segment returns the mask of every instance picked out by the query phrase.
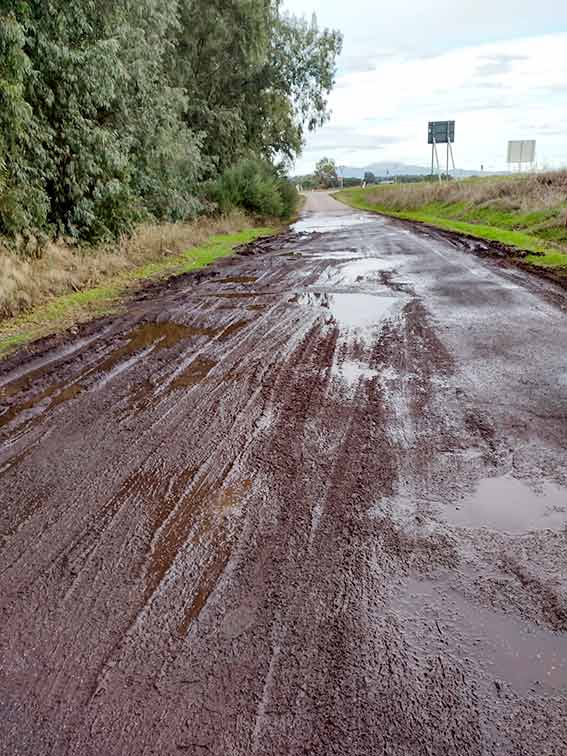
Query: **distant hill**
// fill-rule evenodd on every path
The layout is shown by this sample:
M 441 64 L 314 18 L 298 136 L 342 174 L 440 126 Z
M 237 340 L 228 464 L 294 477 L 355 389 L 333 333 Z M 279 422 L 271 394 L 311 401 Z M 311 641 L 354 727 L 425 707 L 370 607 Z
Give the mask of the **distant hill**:
M 372 172 L 376 177 L 383 178 L 390 176 L 412 176 L 429 175 L 431 172 L 431 166 L 427 167 L 412 165 L 396 162 L 378 162 L 365 167 L 361 167 L 339 166 L 339 174 L 346 178 L 354 178 L 363 179 L 365 172 Z M 495 175 L 489 172 L 484 172 L 458 169 L 450 174 L 460 178 L 487 175 Z

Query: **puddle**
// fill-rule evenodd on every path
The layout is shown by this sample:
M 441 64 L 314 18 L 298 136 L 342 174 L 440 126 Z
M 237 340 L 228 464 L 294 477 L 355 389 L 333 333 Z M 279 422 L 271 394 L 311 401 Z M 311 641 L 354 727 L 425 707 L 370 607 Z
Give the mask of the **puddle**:
M 206 565 L 192 602 L 188 609 L 185 611 L 184 616 L 177 629 L 178 634 L 183 638 L 187 635 L 192 625 L 199 617 L 221 578 L 227 565 L 231 555 L 230 545 L 220 539 L 216 547 L 217 553 L 211 562 Z
M 392 287 L 392 280 L 394 276 L 393 262 L 374 258 L 368 258 L 352 259 L 351 255 L 346 262 L 342 262 L 337 258 L 338 264 L 326 268 L 319 276 L 316 286 L 339 291 L 343 289 L 348 291 L 354 288 L 360 291 L 364 291 L 364 286 L 369 293 L 380 294 L 385 290 L 381 287 L 400 289 L 401 284 Z
M 378 324 L 384 317 L 393 304 L 393 299 L 367 294 L 351 293 L 330 294 L 328 306 L 334 319 L 342 326 L 353 329 L 372 326 Z
M 222 381 L 225 383 L 237 382 L 241 379 L 242 375 L 241 373 L 235 370 L 232 370 L 224 374 Z
M 172 348 L 181 342 L 195 336 L 201 336 L 212 337 L 216 335 L 217 331 L 210 328 L 178 324 L 171 321 L 167 321 L 162 323 L 147 323 L 136 327 L 130 334 L 130 340 L 127 346 L 130 353 L 137 351 L 151 345 L 156 344 L 157 348 L 162 349 Z
M 77 397 L 82 393 L 83 389 L 79 384 L 73 384 L 65 388 L 52 399 L 47 411 L 51 411 L 62 404 Z
M 523 692 L 545 688 L 555 690 L 567 690 L 567 635 L 544 629 L 515 617 L 495 611 L 468 601 L 456 591 L 447 586 L 440 587 L 430 580 L 410 580 L 396 600 L 395 613 L 407 623 L 408 631 L 414 632 L 418 640 L 429 646 L 428 651 L 435 652 L 437 645 L 444 656 L 453 653 L 461 662 L 472 660 L 492 679 L 506 682 L 516 690 Z
M 13 405 L 0 414 L 0 429 L 7 425 L 20 416 L 30 424 L 37 416 L 46 412 L 48 413 L 64 403 L 78 396 L 84 389 L 76 383 L 67 386 L 59 383 L 51 386 L 27 401 L 22 403 Z
M 10 397 L 29 387 L 34 383 L 35 379 L 39 377 L 44 373 L 46 369 L 55 363 L 60 362 L 68 358 L 83 348 L 88 346 L 93 342 L 100 338 L 102 334 L 98 334 L 88 338 L 80 339 L 62 349 L 57 350 L 48 356 L 34 361 L 30 364 L 24 366 L 18 370 L 9 373 L 0 379 L 0 398 L 3 396 Z
M 345 328 L 350 329 L 367 328 L 379 324 L 395 303 L 396 299 L 366 293 L 330 292 L 305 291 L 298 292 L 290 299 L 290 303 L 306 305 L 313 307 L 319 307 L 327 311 L 331 318 Z
M 257 276 L 246 276 L 235 276 L 222 278 L 217 280 L 217 283 L 224 284 L 251 284 L 257 282 L 258 278 Z
M 204 570 L 192 603 L 185 612 L 182 622 L 178 625 L 178 632 L 182 637 L 186 636 L 192 624 L 199 616 L 217 585 L 231 556 L 231 550 L 229 544 L 221 537 L 216 537 L 212 561 L 207 564 Z M 244 479 L 231 486 L 227 486 L 221 490 L 213 503 L 219 514 L 223 515 L 237 506 L 242 498 L 252 489 L 252 479 Z
M 308 255 L 310 260 L 339 262 L 342 261 L 352 262 L 350 261 L 356 262 L 359 255 L 360 251 L 356 249 L 343 249 L 339 250 L 327 250 L 319 252 L 312 252 Z
M 338 376 L 350 385 L 356 385 L 363 379 L 371 380 L 379 375 L 377 371 L 357 361 L 345 361 L 334 368 L 334 374 Z
M 335 231 L 354 226 L 365 224 L 372 222 L 376 222 L 376 218 L 365 214 L 353 213 L 347 211 L 342 214 L 327 214 L 317 213 L 303 217 L 292 226 L 291 230 L 297 233 L 316 232 L 322 233 Z
M 185 626 L 187 629 L 204 604 L 200 599 L 208 597 L 229 556 L 228 546 L 222 537 L 223 521 L 240 502 L 252 488 L 252 479 L 239 480 L 229 486 L 224 486 L 222 481 L 204 481 L 192 488 L 188 484 L 194 481 L 196 472 L 192 470 L 181 480 L 182 486 L 169 487 L 166 496 L 174 505 L 170 507 L 166 518 L 161 521 L 155 532 L 146 572 L 145 600 L 147 603 L 165 578 L 180 554 L 190 548 L 196 549 L 201 543 L 213 533 L 211 541 L 206 550 L 212 556 L 213 562 L 221 568 L 217 575 L 216 567 L 211 571 L 206 569 L 205 576 L 213 574 L 212 584 L 206 577 L 203 589 L 198 589 L 195 601 L 187 613 Z M 158 490 L 154 495 L 162 496 Z
M 217 364 L 217 362 L 206 358 L 196 358 L 184 371 L 177 375 L 170 385 L 171 390 L 182 388 L 190 388 L 202 382 Z
M 216 298 L 235 299 L 239 299 L 254 298 L 259 295 L 254 292 L 240 292 L 217 292 L 208 296 L 213 296 Z
M 197 336 L 212 338 L 220 333 L 216 329 L 178 324 L 171 321 L 160 323 L 145 323 L 135 326 L 127 335 L 128 340 L 126 344 L 113 350 L 96 365 L 87 369 L 76 378 L 74 384 L 55 383 L 26 401 L 13 405 L 0 414 L 0 428 L 4 427 L 20 416 L 25 420 L 34 420 L 46 410 L 50 411 L 67 401 L 76 398 L 85 389 L 84 380 L 96 373 L 105 374 L 98 384 L 99 388 L 127 370 L 154 350 L 159 350 L 171 348 L 184 341 Z M 30 379 L 28 374 L 25 379 Z
M 219 338 L 219 341 L 223 341 L 227 340 L 245 328 L 250 324 L 250 321 L 242 320 L 234 323 L 227 327 L 222 333 Z
M 377 258 L 363 258 L 350 262 L 345 265 L 341 266 L 341 277 L 352 282 L 359 282 L 365 278 L 374 278 L 384 271 L 391 271 L 393 267 L 391 261 Z
M 443 519 L 454 525 L 472 528 L 486 528 L 516 533 L 520 533 L 537 529 L 552 529 L 559 530 L 567 525 L 567 490 L 550 483 L 544 483 L 537 491 L 525 483 L 510 476 L 482 480 L 475 494 L 447 507 L 443 512 Z
M 265 304 L 252 304 L 254 305 L 249 305 L 245 308 L 250 311 L 263 311 L 267 309 L 268 309 L 269 305 Z
M 216 504 L 219 511 L 224 512 L 234 508 L 247 493 L 251 491 L 252 487 L 252 479 L 245 479 L 233 485 L 225 487 L 219 494 Z
M 129 340 L 125 345 L 114 350 L 101 364 L 96 367 L 96 372 L 106 372 L 110 371 L 125 359 L 149 348 L 158 350 L 169 349 L 184 341 L 188 340 L 194 337 L 205 337 L 212 338 L 218 334 L 218 330 L 204 327 L 184 325 L 175 323 L 171 321 L 160 323 L 146 323 L 136 326 L 128 335 Z

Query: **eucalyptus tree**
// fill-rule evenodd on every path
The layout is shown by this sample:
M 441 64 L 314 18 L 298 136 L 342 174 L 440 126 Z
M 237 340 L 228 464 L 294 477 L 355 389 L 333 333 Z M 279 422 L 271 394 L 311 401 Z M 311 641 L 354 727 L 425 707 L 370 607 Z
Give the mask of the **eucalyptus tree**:
M 305 131 L 323 123 L 328 115 L 326 98 L 333 85 L 336 58 L 341 46 L 340 34 L 319 30 L 315 24 L 282 15 L 279 0 L 48 0 L 0 0 L 0 235 L 40 231 L 92 240 L 111 238 L 128 231 L 142 218 L 180 220 L 200 212 L 198 184 L 205 178 L 214 178 L 243 158 L 266 159 L 273 162 L 292 157 L 300 151 Z
M 319 30 L 315 18 L 310 22 L 283 14 L 279 0 L 180 0 L 180 23 L 172 66 L 175 82 L 186 90 L 189 99 L 186 117 L 191 128 L 205 133 L 204 148 L 215 170 L 222 170 L 243 156 L 252 154 L 270 159 L 291 158 L 301 151 L 305 132 L 323 124 L 328 116 L 327 96 L 334 84 L 336 58 L 342 47 L 342 37 L 337 31 Z
M 32 137 L 25 142 L 25 155 L 43 192 L 47 209 L 45 221 L 56 232 L 94 239 L 116 235 L 131 228 L 136 221 L 149 214 L 158 217 L 184 217 L 197 209 L 193 195 L 201 164 L 198 137 L 191 133 L 181 117 L 187 106 L 184 94 L 169 83 L 165 64 L 177 22 L 177 0 L 65 0 L 35 1 L 19 2 L 8 18 L 24 34 L 19 46 L 29 66 L 22 76 L 23 96 L 32 114 L 28 127 Z M 1 12 L 15 4 L 0 0 Z
M 32 110 L 25 97 L 25 85 L 31 70 L 31 62 L 24 51 L 25 41 L 25 31 L 13 12 L 8 13 L 8 3 L 0 2 L 0 235 L 12 235 L 28 228 L 36 228 L 44 224 L 47 212 L 47 201 L 36 173 L 26 158 L 26 152 L 32 138 Z

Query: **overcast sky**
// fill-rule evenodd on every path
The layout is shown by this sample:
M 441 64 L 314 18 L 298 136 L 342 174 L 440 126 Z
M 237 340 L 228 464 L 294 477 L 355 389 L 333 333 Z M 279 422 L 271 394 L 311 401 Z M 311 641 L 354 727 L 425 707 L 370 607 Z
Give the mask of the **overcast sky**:
M 340 165 L 361 166 L 386 160 L 428 166 L 430 157 L 427 141 L 428 120 L 456 119 L 455 159 L 459 168 L 495 170 L 505 169 L 507 139 L 538 139 L 537 163 L 554 167 L 567 165 L 567 2 L 552 0 L 387 0 L 285 0 L 286 9 L 298 15 L 317 14 L 319 25 L 340 29 L 344 35 L 344 50 L 340 60 L 336 87 L 330 99 L 332 118 L 328 125 L 309 137 L 304 154 L 295 167 L 298 173 L 309 173 L 318 159 L 328 154 Z

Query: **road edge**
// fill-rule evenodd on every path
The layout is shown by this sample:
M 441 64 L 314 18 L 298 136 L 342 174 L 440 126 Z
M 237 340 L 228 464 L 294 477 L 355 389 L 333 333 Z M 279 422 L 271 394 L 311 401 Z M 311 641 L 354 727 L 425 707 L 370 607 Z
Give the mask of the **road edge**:
M 214 234 L 202 244 L 188 249 L 182 254 L 154 263 L 150 262 L 138 269 L 109 278 L 100 285 L 69 294 L 57 296 L 21 315 L 0 321 L 0 366 L 10 357 L 22 350 L 35 353 L 46 341 L 76 332 L 77 327 L 121 314 L 130 303 L 140 297 L 148 296 L 147 292 L 210 266 L 219 260 L 237 253 L 243 246 L 278 235 L 287 227 L 250 226 L 236 233 Z
M 344 192 L 339 191 L 332 194 L 337 201 L 349 207 L 374 214 L 418 231 L 428 231 L 433 232 L 451 242 L 459 242 L 459 246 L 467 251 L 478 256 L 495 258 L 503 265 L 510 267 L 517 268 L 554 283 L 564 290 L 567 290 L 567 269 L 548 267 L 527 261 L 527 258 L 543 256 L 544 252 L 536 252 L 511 245 L 479 235 L 449 229 L 431 222 L 404 217 L 394 212 L 389 212 L 353 202 L 348 202 Z

